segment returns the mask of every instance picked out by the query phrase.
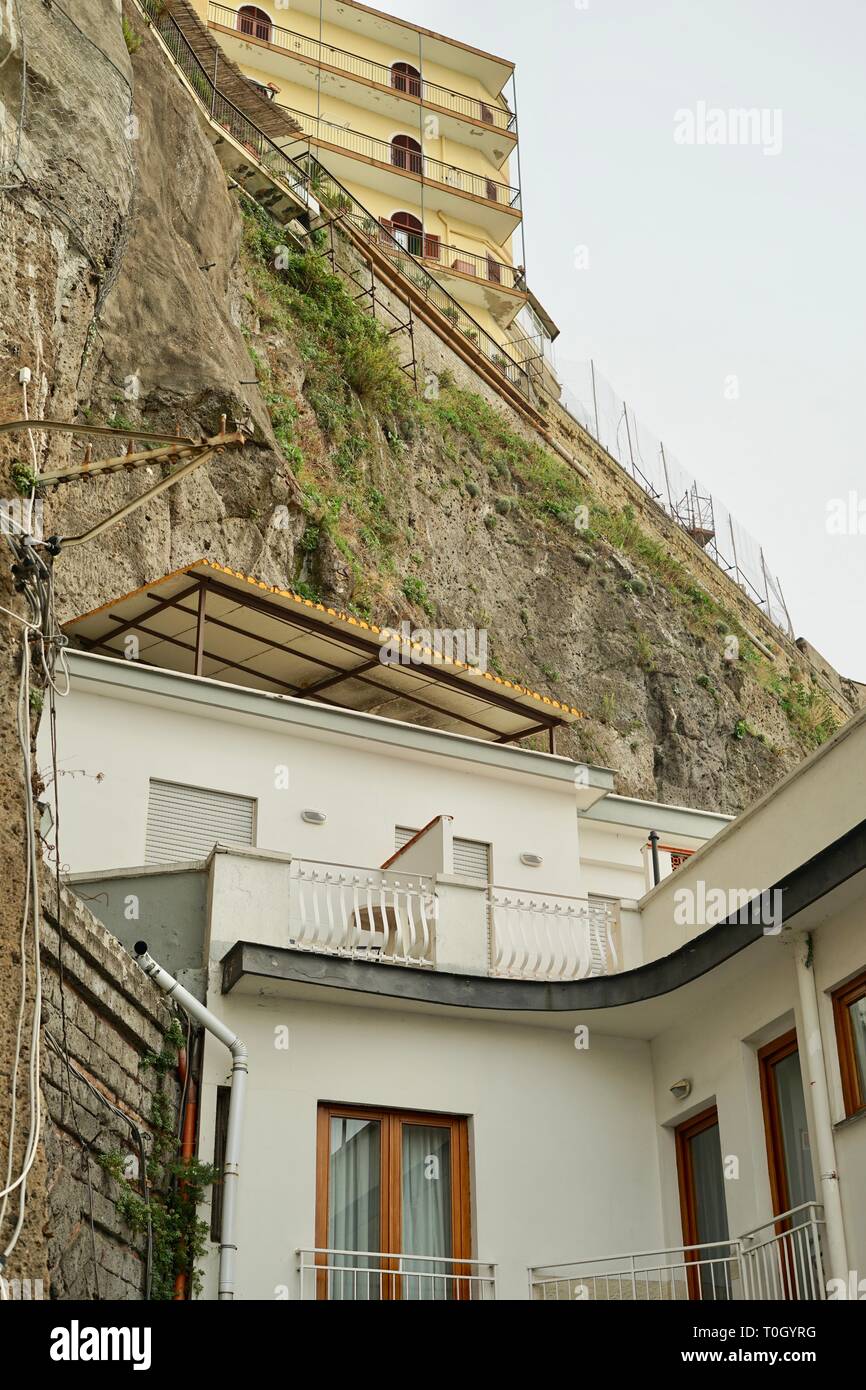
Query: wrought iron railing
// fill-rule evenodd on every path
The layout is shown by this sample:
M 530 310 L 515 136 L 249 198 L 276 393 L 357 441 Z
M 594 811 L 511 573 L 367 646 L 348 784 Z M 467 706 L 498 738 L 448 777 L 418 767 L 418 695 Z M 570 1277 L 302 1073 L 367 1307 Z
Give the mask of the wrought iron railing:
M 433 966 L 435 958 L 435 929 L 438 905 L 432 878 L 391 873 L 381 870 L 293 859 L 290 878 L 289 941 L 291 948 L 377 963 L 408 966 Z
M 610 905 L 555 895 L 491 887 L 489 895 L 491 954 L 491 974 L 510 978 L 544 980 L 570 980 L 612 973 L 621 969 L 620 953 L 616 937 L 617 920 Z
M 561 1301 L 726 1301 L 750 1299 L 773 1301 L 820 1301 L 826 1297 L 820 1235 L 824 1211 L 817 1203 L 807 1203 L 777 1217 L 763 1226 L 730 1241 L 699 1244 L 530 1268 L 529 1289 L 531 1299 Z
M 281 109 L 289 113 L 313 140 L 333 145 L 352 153 L 418 176 L 437 185 L 515 210 L 520 209 L 520 190 L 489 177 L 427 156 L 422 151 L 379 139 L 291 107 L 279 104 Z
M 488 1262 L 449 1257 L 322 1248 L 297 1250 L 300 1300 L 361 1301 L 469 1301 L 496 1300 L 496 1264 Z
M 267 42 L 293 56 L 304 58 L 389 88 L 400 94 L 418 98 L 423 104 L 437 106 L 479 124 L 505 131 L 516 132 L 516 115 L 493 100 L 487 101 L 445 87 L 395 67 L 390 67 L 311 37 L 263 21 L 211 0 L 208 7 L 209 23 L 236 30 L 244 37 Z
M 425 296 L 426 299 L 514 386 L 531 399 L 532 391 L 527 371 L 501 346 L 415 258 L 339 183 L 309 151 L 297 146 L 291 157 L 260 130 L 249 117 L 219 91 L 218 81 L 205 69 L 172 15 L 157 0 L 136 1 L 211 117 L 264 167 L 272 178 L 297 197 L 300 206 L 310 207 L 311 196 L 339 217 L 344 217 L 367 236 Z

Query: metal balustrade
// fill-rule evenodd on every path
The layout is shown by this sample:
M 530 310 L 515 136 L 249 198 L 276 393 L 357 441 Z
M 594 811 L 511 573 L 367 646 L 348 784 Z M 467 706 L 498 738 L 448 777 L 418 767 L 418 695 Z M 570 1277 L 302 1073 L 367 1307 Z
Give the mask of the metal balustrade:
M 417 98 L 425 105 L 437 106 L 475 123 L 516 134 L 516 115 L 493 100 L 485 101 L 398 70 L 311 37 L 272 24 L 266 25 L 235 9 L 212 1 L 207 8 L 209 23 L 236 30 L 242 37 L 258 39 L 293 56 L 300 57 L 333 68 L 357 78 L 388 87 L 399 94 Z
M 490 1262 L 435 1256 L 322 1248 L 296 1250 L 299 1278 L 299 1295 L 301 1300 L 360 1301 L 467 1301 L 496 1300 L 496 1265 Z
M 442 270 L 457 270 L 490 284 L 499 285 L 507 289 L 524 289 L 523 274 L 519 269 L 488 256 L 484 256 L 443 242 L 434 234 L 401 227 L 386 219 L 375 222 L 349 213 L 347 219 L 366 235 L 396 246 L 397 250 L 419 259 L 434 262 Z
M 769 1301 L 820 1301 L 826 1297 L 820 1235 L 824 1211 L 818 1203 L 806 1203 L 731 1241 L 700 1244 L 529 1268 L 529 1295 L 534 1300 L 605 1301 L 734 1301 L 751 1298 Z
M 432 879 L 421 876 L 398 875 L 381 870 L 295 859 L 291 865 L 289 915 L 289 945 L 296 949 L 385 964 L 424 967 L 432 967 L 435 957 L 435 927 L 438 904 Z
M 746 1297 L 777 1301 L 803 1301 L 824 1299 L 826 1292 L 821 1243 L 822 1207 L 815 1203 L 806 1203 L 740 1237 L 741 1259 Z
M 492 887 L 489 896 L 491 935 L 491 974 L 508 978 L 544 980 L 570 980 L 616 972 L 622 967 L 615 937 L 616 918 L 609 905 L 555 895 L 504 889 Z
M 333 145 L 350 152 L 390 166 L 402 172 L 409 172 L 441 186 L 516 210 L 520 208 L 520 190 L 494 179 L 430 157 L 417 150 L 385 141 L 291 107 L 278 103 L 281 109 L 289 113 L 312 139 Z

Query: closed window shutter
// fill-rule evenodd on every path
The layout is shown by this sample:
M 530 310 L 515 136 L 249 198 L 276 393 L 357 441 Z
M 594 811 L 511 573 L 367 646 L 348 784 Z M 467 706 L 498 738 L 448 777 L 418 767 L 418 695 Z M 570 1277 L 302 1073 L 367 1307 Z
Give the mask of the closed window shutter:
M 474 878 L 487 884 L 489 877 L 489 847 L 487 843 L 454 837 L 453 843 L 453 863 L 454 873 Z M 399 850 L 418 833 L 417 830 L 398 826 L 395 832 L 395 849 Z
M 211 852 L 215 843 L 250 845 L 255 844 L 255 799 L 155 780 L 151 780 L 148 809 L 146 847 L 146 863 L 164 863 L 203 858 Z
M 455 837 L 453 843 L 453 861 L 454 873 L 476 879 L 487 883 L 489 874 L 489 846 L 485 843 Z

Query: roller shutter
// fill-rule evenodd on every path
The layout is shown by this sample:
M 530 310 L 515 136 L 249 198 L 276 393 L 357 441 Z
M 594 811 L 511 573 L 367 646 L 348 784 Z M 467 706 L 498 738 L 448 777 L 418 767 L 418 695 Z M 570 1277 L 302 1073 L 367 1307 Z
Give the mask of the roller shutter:
M 204 858 L 211 852 L 215 843 L 250 845 L 255 844 L 255 799 L 151 779 L 148 809 L 146 847 L 146 863 L 164 863 Z

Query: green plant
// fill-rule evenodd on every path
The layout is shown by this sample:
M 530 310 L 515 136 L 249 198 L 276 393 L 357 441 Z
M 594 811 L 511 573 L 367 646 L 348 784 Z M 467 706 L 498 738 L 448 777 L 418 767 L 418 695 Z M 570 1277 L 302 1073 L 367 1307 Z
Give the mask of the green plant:
M 615 721 L 617 712 L 617 698 L 615 692 L 611 691 L 607 691 L 602 696 L 599 707 L 599 718 L 601 722 L 607 725 L 613 725 Z
M 208 1226 L 197 1215 L 204 1193 L 217 1176 L 214 1168 L 195 1159 L 180 1159 L 172 1107 L 163 1082 L 167 1073 L 177 1065 L 177 1055 L 186 1040 L 178 1019 L 165 1030 L 160 1051 L 146 1050 L 140 1061 L 141 1068 L 154 1070 L 159 1080 L 151 1102 L 152 1146 L 146 1169 L 135 1184 L 126 1176 L 123 1155 L 115 1151 L 100 1155 L 99 1163 L 117 1184 L 115 1203 L 118 1214 L 134 1234 L 149 1232 L 152 1250 L 151 1299 L 164 1302 L 173 1299 L 176 1277 L 183 1273 L 196 1293 L 202 1283 L 197 1266 L 207 1246 Z
M 638 666 L 647 673 L 653 673 L 657 668 L 653 647 L 646 633 L 639 630 L 636 635 L 636 657 Z
M 135 54 L 141 46 L 142 40 L 142 36 L 131 24 L 124 16 L 121 21 L 122 32 L 127 50 L 130 55 Z
M 16 492 L 23 496 L 29 496 L 39 485 L 38 475 L 30 467 L 19 460 L 14 460 L 11 465 L 10 470 L 11 481 Z
M 411 602 L 422 608 L 428 615 L 432 616 L 434 611 L 428 595 L 425 582 L 418 577 L 410 575 L 403 580 L 402 591 L 405 597 Z

